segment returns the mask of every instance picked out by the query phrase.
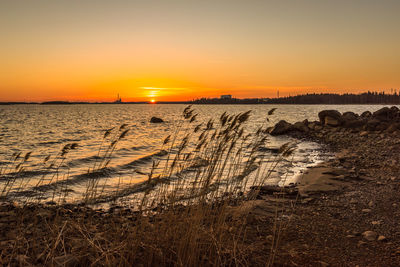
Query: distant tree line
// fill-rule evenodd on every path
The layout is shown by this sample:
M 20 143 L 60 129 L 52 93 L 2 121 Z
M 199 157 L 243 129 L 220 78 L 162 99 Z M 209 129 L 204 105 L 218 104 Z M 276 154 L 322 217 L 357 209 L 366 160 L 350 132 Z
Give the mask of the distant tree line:
M 365 93 L 353 94 L 345 93 L 347 94 L 307 94 L 276 98 L 262 98 L 240 99 L 233 98 L 231 99 L 209 98 L 202 98 L 191 101 L 192 104 L 400 104 L 400 95 L 396 92 L 392 94 L 386 94 L 383 92 L 371 92 L 369 91 Z

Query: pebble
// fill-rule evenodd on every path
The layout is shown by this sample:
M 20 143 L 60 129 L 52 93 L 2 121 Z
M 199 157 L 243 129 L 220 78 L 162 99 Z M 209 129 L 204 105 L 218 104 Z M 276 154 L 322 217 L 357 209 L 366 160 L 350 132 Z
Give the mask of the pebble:
M 381 235 L 380 235 L 377 240 L 380 241 L 386 241 L 387 239 L 385 236 Z
M 370 213 L 371 211 L 371 209 L 362 209 L 362 212 L 366 213 Z
M 359 241 L 357 245 L 359 247 L 366 244 L 367 243 L 363 241 Z
M 374 201 L 370 201 L 368 204 L 369 207 L 372 207 L 374 205 L 373 202 Z
M 359 202 L 353 198 L 350 200 L 350 204 L 355 204 Z
M 314 200 L 313 198 L 306 198 L 301 201 L 303 204 L 306 204 Z
M 379 221 L 372 221 L 371 224 L 374 225 L 379 225 L 382 223 Z
M 377 236 L 377 233 L 373 231 L 367 231 L 363 232 L 362 236 L 367 240 L 370 241 L 372 241 L 376 240 Z
M 321 265 L 320 266 L 326 267 L 330 266 L 330 264 L 323 261 L 319 261 L 317 262 Z

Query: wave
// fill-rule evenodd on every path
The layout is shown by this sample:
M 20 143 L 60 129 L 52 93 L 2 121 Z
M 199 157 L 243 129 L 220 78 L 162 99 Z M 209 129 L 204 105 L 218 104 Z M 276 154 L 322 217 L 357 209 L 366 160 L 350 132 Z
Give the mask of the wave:
M 59 141 L 48 141 L 46 142 L 42 142 L 38 143 L 38 145 L 45 146 L 57 144 L 61 144 L 63 142 Z
M 89 163 L 93 162 L 93 163 L 97 161 L 98 163 L 101 162 L 102 157 L 95 155 L 93 155 L 88 157 L 75 159 L 71 160 L 66 163 L 69 167 L 75 167 L 80 165 Z
M 27 171 L 12 172 L 5 174 L 0 178 L 0 180 L 16 179 L 29 178 L 36 176 L 45 175 L 50 174 L 55 172 L 48 170 L 25 170 Z
M 151 160 L 155 157 L 160 157 L 165 156 L 169 153 L 167 151 L 163 150 L 160 151 L 149 155 L 148 155 L 141 157 L 129 163 L 120 166 L 120 169 L 129 169 L 137 166 L 140 165 L 151 162 Z
M 58 187 L 66 187 L 76 185 L 92 179 L 96 179 L 109 178 L 115 174 L 122 170 L 130 169 L 138 165 L 147 163 L 151 161 L 155 157 L 165 156 L 167 153 L 164 149 L 155 153 L 142 157 L 131 162 L 127 164 L 115 167 L 107 167 L 94 171 L 86 173 L 76 175 L 63 180 L 58 181 L 47 184 L 36 186 L 30 189 L 22 191 L 11 193 L 15 197 L 31 196 L 36 194 L 34 193 L 39 193 L 48 191 L 53 190 Z M 92 156 L 91 159 L 98 156 Z M 33 171 L 32 175 L 37 172 Z

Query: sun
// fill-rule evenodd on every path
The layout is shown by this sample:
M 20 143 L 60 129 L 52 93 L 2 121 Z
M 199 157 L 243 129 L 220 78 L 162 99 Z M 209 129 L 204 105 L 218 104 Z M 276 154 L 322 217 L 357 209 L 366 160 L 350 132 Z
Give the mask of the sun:
M 150 100 L 151 103 L 155 103 L 155 100 L 153 99 Z

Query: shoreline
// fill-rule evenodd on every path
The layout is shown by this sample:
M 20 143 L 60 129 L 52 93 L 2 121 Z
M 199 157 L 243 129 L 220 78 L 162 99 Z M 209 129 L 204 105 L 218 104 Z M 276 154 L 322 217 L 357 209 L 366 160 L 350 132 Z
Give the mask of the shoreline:
M 297 188 L 301 197 L 293 211 L 292 220 L 285 230 L 285 234 L 280 243 L 280 250 L 276 258 L 278 264 L 293 266 L 337 266 L 398 266 L 400 262 L 400 192 L 400 128 L 396 130 L 391 125 L 397 125 L 399 116 L 395 115 L 393 119 L 382 118 L 382 122 L 376 123 L 377 129 L 368 128 L 368 122 L 359 123 L 357 127 L 347 127 L 345 122 L 335 126 L 327 125 L 330 120 L 323 119 L 319 122 L 310 122 L 318 126 L 305 131 L 297 130 L 291 130 L 286 133 L 290 136 L 305 140 L 311 140 L 327 145 L 336 157 L 332 160 L 310 169 L 301 179 Z M 380 110 L 369 118 L 379 120 Z M 394 114 L 400 114 L 394 107 Z
M 296 187 L 262 186 L 254 189 L 241 201 L 235 203 L 233 199 L 219 210 L 219 203 L 212 203 L 204 226 L 212 225 L 213 215 L 223 210 L 222 234 L 235 237 L 237 233 L 246 232 L 240 252 L 240 260 L 249 265 L 306 266 L 398 266 L 400 262 L 400 165 L 400 131 L 368 130 L 325 125 L 325 121 L 307 123 L 318 127 L 293 127 L 284 134 L 297 138 L 326 144 L 335 157 L 305 170 Z M 165 256 L 157 254 L 157 249 L 142 246 L 133 257 L 129 243 L 135 241 L 136 235 L 131 235 L 139 225 L 139 230 L 149 236 L 140 236 L 151 244 L 169 245 L 157 241 L 157 237 L 173 229 L 172 236 L 182 234 L 183 226 L 189 225 L 197 218 L 183 207 L 144 217 L 122 207 L 114 207 L 107 212 L 77 205 L 47 206 L 37 205 L 22 207 L 12 203 L 0 206 L 0 249 L 3 254 L 0 263 L 15 265 L 46 264 L 75 266 L 97 262 L 104 257 L 111 259 L 102 264 L 107 265 L 118 262 L 128 266 L 131 262 L 147 265 L 174 263 L 173 259 L 167 263 L 162 261 Z M 221 244 L 226 249 L 231 249 L 232 241 Z M 54 248 L 44 254 L 44 249 L 50 245 Z M 25 249 L 26 241 L 30 245 L 28 254 Z M 99 245 L 105 254 L 99 256 Z M 130 261 L 122 261 L 127 256 L 132 257 Z M 168 222 L 183 222 L 175 226 Z M 148 258 L 153 259 L 153 263 L 146 262 Z M 189 209 L 196 211 L 196 205 Z M 204 260 L 212 262 L 212 258 Z M 236 261 L 226 261 L 232 264 Z M 97 246 L 92 242 L 99 242 Z

